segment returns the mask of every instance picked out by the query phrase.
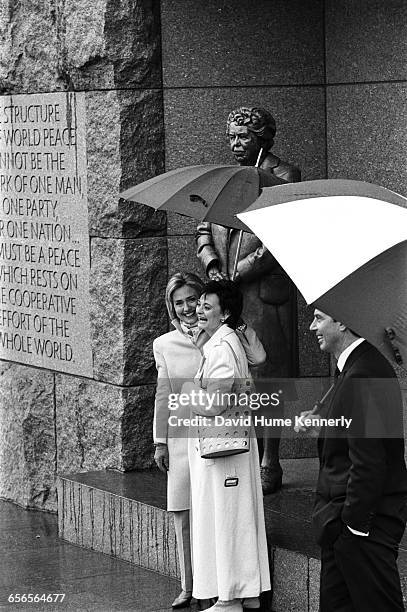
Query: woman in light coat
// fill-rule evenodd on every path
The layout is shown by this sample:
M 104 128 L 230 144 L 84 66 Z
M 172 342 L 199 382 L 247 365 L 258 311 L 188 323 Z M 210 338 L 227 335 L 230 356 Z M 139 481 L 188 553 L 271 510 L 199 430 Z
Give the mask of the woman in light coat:
M 250 450 L 246 453 L 206 459 L 201 457 L 199 439 L 191 437 L 189 441 L 189 453 L 191 480 L 192 541 L 194 575 L 193 596 L 200 599 L 218 598 L 216 604 L 208 609 L 212 612 L 241 612 L 244 608 L 259 608 L 259 594 L 270 589 L 270 580 L 257 443 L 253 426 L 250 428 Z M 247 358 L 237 335 L 234 330 L 242 309 L 242 295 L 232 281 L 212 281 L 205 285 L 197 307 L 198 326 L 210 336 L 203 348 L 203 357 L 194 382 L 183 384 L 183 392 L 199 392 L 200 403 L 193 402 L 192 413 L 205 417 L 219 415 L 227 408 L 227 400 L 222 401 L 222 393 L 226 399 L 242 380 L 250 378 Z
M 174 436 L 168 430 L 168 419 L 171 413 L 169 406 L 169 397 L 171 393 L 179 394 L 185 379 L 193 380 L 202 357 L 201 349 L 210 336 L 203 330 L 198 328 L 196 309 L 197 302 L 202 290 L 203 284 L 198 277 L 190 273 L 177 273 L 169 280 L 166 290 L 166 303 L 170 319 L 175 329 L 157 338 L 153 343 L 153 350 L 158 373 L 153 432 L 156 449 L 155 460 L 159 468 L 168 474 L 167 497 L 167 509 L 173 512 L 179 562 L 180 566 L 182 591 L 172 604 L 173 608 L 181 608 L 189 605 L 192 597 L 192 579 L 189 512 L 190 504 L 190 480 L 188 456 L 188 431 L 177 428 Z M 238 332 L 250 365 L 258 365 L 265 361 L 266 354 L 254 331 L 244 325 Z M 189 408 L 187 407 L 184 414 L 178 409 L 176 413 L 178 417 L 189 417 Z
M 175 609 L 189 605 L 192 597 L 192 579 L 189 512 L 190 502 L 190 486 L 187 431 L 173 437 L 168 435 L 169 397 L 171 393 L 179 394 L 184 380 L 193 378 L 200 361 L 201 353 L 197 345 L 199 332 L 197 325 L 196 305 L 203 285 L 200 279 L 195 275 L 178 273 L 169 280 L 166 290 L 166 303 L 170 319 L 175 329 L 155 339 L 153 343 L 153 349 L 158 375 L 154 415 L 153 434 L 156 448 L 155 460 L 159 468 L 168 474 L 167 489 L 167 510 L 173 512 L 181 579 L 182 591 L 172 604 Z

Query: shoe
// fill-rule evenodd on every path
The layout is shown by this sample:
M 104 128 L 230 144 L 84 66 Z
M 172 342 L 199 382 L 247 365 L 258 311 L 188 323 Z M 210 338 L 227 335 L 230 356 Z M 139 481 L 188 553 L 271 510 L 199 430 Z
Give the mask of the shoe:
M 230 601 L 221 601 L 219 600 L 212 606 L 202 612 L 243 612 L 243 608 L 240 599 L 235 599 Z
M 242 600 L 242 602 L 243 610 L 247 610 L 260 609 L 260 602 L 258 597 L 249 597 L 251 598 L 246 598 Z
M 200 612 L 204 612 L 204 610 L 206 610 L 215 604 L 217 600 L 216 596 L 215 598 L 203 599 L 204 600 L 201 599 L 197 600 L 198 604 L 198 609 Z
M 262 490 L 264 495 L 275 493 L 282 488 L 282 474 L 283 474 L 281 466 L 279 464 L 274 467 L 265 466 L 261 466 L 260 471 Z
M 175 609 L 180 609 L 189 606 L 191 602 L 192 598 L 192 592 L 188 592 L 183 590 L 175 599 L 172 604 L 172 608 Z

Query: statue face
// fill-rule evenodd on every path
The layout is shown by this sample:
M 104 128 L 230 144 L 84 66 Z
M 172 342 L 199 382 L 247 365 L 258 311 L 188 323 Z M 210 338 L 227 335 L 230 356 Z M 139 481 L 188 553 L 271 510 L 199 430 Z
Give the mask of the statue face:
M 245 126 L 240 126 L 232 122 L 229 127 L 229 131 L 228 133 L 231 150 L 238 164 L 243 165 L 255 165 L 261 147 L 260 146 L 257 136 Z

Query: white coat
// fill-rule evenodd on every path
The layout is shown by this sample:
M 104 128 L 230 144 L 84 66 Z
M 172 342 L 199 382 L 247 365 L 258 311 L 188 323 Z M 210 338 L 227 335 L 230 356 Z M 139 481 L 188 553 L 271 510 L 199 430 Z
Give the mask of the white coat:
M 192 551 L 194 581 L 192 594 L 199 599 L 218 597 L 222 600 L 230 600 L 235 598 L 256 597 L 262 592 L 270 589 L 270 580 L 257 442 L 252 428 L 250 449 L 248 453 L 212 459 L 201 459 L 198 438 L 189 438 L 189 453 L 191 477 Z M 237 336 L 228 326 L 222 325 L 203 347 L 204 356 L 196 380 L 201 377 L 207 393 L 223 392 L 228 393 L 233 390 L 233 380 L 250 377 L 246 356 Z M 228 476 L 238 478 L 237 486 L 225 487 L 225 480 Z M 192 410 L 197 414 L 208 415 L 203 406 Z M 235 355 L 224 340 L 232 345 Z M 217 414 L 214 406 L 211 414 Z M 223 412 L 221 406 L 217 413 Z
M 169 454 L 169 463 L 167 493 L 167 511 L 177 511 L 189 509 L 190 505 L 190 479 L 188 457 L 188 428 L 176 427 L 173 435 L 168 436 L 168 419 L 172 413 L 180 418 L 189 418 L 189 407 L 180 408 L 173 412 L 169 408 L 169 394 L 179 394 L 185 380 L 193 381 L 202 357 L 201 351 L 181 329 L 179 323 L 175 321 L 177 329 L 161 336 L 153 341 L 153 350 L 158 374 L 154 413 L 153 433 L 154 443 L 167 443 Z M 252 328 L 247 327 L 244 332 L 237 332 L 241 343 L 240 350 L 244 347 L 245 361 L 254 366 L 264 363 L 266 356 L 264 349 L 256 334 Z M 203 332 L 200 335 L 198 345 L 202 346 L 209 337 Z
M 174 330 L 155 339 L 153 343 L 153 350 L 158 374 L 154 416 L 153 432 L 154 442 L 160 442 L 168 444 L 169 458 L 169 464 L 167 490 L 167 510 L 172 511 L 188 510 L 190 506 L 190 482 L 188 456 L 188 429 L 178 431 L 176 437 L 168 437 L 168 419 L 171 414 L 169 407 L 169 397 L 172 393 L 179 394 L 185 379 L 193 380 L 201 359 L 201 352 L 188 336 L 177 330 Z M 189 417 L 189 407 L 183 411 L 177 410 L 176 414 L 180 417 Z

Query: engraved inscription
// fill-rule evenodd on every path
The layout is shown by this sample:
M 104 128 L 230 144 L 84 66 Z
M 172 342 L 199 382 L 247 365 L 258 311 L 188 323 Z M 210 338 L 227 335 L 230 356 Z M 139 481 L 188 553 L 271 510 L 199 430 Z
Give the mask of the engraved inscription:
M 90 341 L 89 302 L 89 251 L 84 93 L 62 93 L 4 96 L 0 98 L 0 358 L 65 372 L 92 377 L 92 355 Z

